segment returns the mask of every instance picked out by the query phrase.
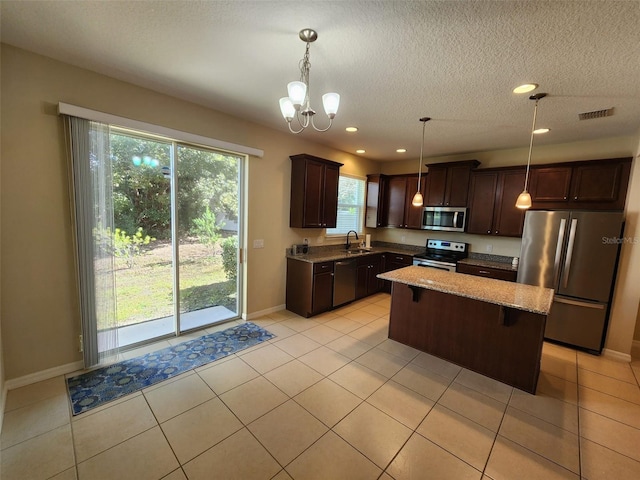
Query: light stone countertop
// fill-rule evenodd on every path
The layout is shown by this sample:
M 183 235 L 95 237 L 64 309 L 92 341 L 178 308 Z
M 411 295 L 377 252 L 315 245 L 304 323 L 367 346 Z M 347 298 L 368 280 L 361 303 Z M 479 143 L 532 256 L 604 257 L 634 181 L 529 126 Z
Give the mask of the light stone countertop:
M 400 254 L 413 256 L 415 254 L 421 252 L 411 248 L 404 249 L 400 247 L 371 247 L 369 250 L 363 253 L 359 253 L 347 254 L 345 250 L 338 249 L 326 251 L 321 250 L 316 253 L 312 253 L 299 255 L 287 255 L 288 258 L 311 263 L 319 263 L 327 261 L 343 260 L 348 259 L 353 259 L 369 255 L 385 253 Z M 356 250 L 355 246 L 352 250 Z
M 482 267 L 492 268 L 501 270 L 518 272 L 518 268 L 516 265 L 515 267 L 510 263 L 502 262 L 472 258 L 469 257 L 457 262 L 460 263 Z
M 409 266 L 396 270 L 380 274 L 378 278 L 408 285 L 460 296 L 543 315 L 548 315 L 552 304 L 554 293 L 552 289 L 516 283 L 470 275 L 417 266 Z

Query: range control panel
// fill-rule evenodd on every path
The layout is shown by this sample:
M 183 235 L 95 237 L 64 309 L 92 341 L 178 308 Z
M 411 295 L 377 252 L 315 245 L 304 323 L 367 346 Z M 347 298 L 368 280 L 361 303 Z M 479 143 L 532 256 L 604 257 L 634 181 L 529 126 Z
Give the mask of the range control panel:
M 427 242 L 427 249 L 446 250 L 451 251 L 462 252 L 466 252 L 468 247 L 468 243 L 458 242 L 454 242 L 442 240 L 433 240 L 429 239 Z

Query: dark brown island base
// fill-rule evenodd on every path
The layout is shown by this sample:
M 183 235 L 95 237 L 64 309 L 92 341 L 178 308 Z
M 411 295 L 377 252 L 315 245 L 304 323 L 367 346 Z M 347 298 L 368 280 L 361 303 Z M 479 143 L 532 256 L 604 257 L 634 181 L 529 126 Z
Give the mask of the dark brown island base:
M 541 355 L 546 318 L 550 310 L 554 293 L 551 289 L 416 266 L 411 266 L 381 274 L 377 277 L 393 282 L 389 330 L 389 338 L 459 365 L 530 393 L 535 394 L 539 374 Z

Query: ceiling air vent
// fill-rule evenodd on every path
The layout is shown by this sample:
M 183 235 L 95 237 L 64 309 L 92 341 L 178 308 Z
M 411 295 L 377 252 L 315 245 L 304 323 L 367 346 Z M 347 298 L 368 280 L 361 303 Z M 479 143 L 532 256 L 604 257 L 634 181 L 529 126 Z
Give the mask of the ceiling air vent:
M 605 117 L 612 116 L 614 109 L 612 106 L 612 108 L 581 113 L 578 114 L 580 120 L 587 120 Z

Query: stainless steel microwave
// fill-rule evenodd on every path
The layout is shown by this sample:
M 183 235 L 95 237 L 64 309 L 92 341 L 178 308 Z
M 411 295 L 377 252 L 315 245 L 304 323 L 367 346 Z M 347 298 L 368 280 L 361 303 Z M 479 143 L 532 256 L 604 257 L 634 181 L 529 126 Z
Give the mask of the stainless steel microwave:
M 422 229 L 433 230 L 464 232 L 466 225 L 467 208 L 463 207 L 424 207 L 422 217 Z

